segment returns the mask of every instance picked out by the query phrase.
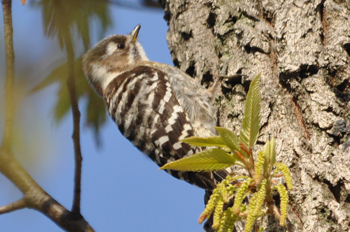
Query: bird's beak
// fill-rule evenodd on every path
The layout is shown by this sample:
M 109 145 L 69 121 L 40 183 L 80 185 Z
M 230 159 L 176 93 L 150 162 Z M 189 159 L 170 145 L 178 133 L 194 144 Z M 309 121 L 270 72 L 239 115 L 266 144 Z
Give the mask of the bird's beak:
M 132 43 L 134 44 L 136 42 L 138 38 L 138 34 L 141 27 L 141 25 L 137 25 L 132 31 L 130 34 L 132 38 Z

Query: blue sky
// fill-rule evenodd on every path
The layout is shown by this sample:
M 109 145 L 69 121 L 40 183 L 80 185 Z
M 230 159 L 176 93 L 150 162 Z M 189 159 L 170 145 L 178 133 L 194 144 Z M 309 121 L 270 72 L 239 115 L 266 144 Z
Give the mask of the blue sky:
M 202 226 L 197 224 L 197 219 L 204 207 L 203 198 L 205 191 L 172 177 L 163 171 L 159 171 L 157 166 L 134 147 L 130 142 L 123 138 L 110 118 L 101 130 L 102 148 L 96 148 L 91 131 L 83 126 L 81 133 L 82 153 L 83 151 L 82 214 L 97 232 L 121 231 L 132 232 L 137 231 L 198 232 L 203 231 Z M 20 134 L 22 147 L 17 152 L 18 157 L 31 175 L 49 194 L 70 210 L 72 202 L 74 161 L 73 156 L 73 145 L 71 140 L 72 126 L 71 114 L 67 115 L 61 124 L 56 125 L 52 118 L 52 108 L 58 90 L 56 85 L 25 98 L 18 113 L 23 116 L 17 120 L 19 128 L 24 128 Z M 17 72 L 17 75 L 26 75 L 28 82 L 34 85 L 40 82 L 64 56 L 55 40 L 44 38 L 40 10 L 27 5 L 23 6 L 18 1 L 13 1 L 13 12 L 16 59 L 16 67 L 27 71 Z M 111 5 L 113 25 L 106 34 L 128 34 L 138 23 L 142 25 L 139 38 L 150 60 L 173 65 L 166 41 L 167 24 L 163 18 L 163 10 L 133 10 Z M 1 232 L 20 231 L 33 232 L 50 231 L 63 231 L 47 218 L 34 210 L 25 209 L 0 216 Z M 0 206 L 21 199 L 21 193 L 0 174 Z M 3 23 L 1 20 L 0 57 L 0 85 L 3 89 L 4 65 L 4 52 Z M 0 108 L 3 109 L 3 91 L 0 90 Z M 3 114 L 0 112 L 0 132 L 3 128 Z M 79 103 L 81 110 L 84 106 L 84 99 Z M 32 137 L 40 133 L 39 138 Z

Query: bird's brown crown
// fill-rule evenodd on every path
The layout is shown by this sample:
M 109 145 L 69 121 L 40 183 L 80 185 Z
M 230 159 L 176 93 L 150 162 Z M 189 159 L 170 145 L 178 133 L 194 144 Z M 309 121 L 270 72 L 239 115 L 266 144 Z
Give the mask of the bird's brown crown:
M 114 78 L 120 74 L 132 68 L 140 62 L 148 60 L 142 47 L 137 40 L 138 33 L 140 29 L 140 24 L 128 35 L 113 35 L 106 38 L 97 43 L 97 44 L 84 55 L 82 63 L 84 72 L 90 84 L 98 94 L 100 96 L 102 96 L 103 91 Z

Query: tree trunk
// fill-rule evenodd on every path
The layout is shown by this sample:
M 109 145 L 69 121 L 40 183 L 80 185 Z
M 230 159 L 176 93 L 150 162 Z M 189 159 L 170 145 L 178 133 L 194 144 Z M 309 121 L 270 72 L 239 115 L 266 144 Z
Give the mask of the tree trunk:
M 241 124 L 245 97 L 250 82 L 254 76 L 261 73 L 260 87 L 262 96 L 261 115 L 261 134 L 258 140 L 259 150 L 270 135 L 276 138 L 278 161 L 286 163 L 291 170 L 294 188 L 290 193 L 290 204 L 288 218 L 296 231 L 350 231 L 350 225 L 350 73 L 350 2 L 346 0 L 315 0 L 311 1 L 291 0 L 236 1 L 232 0 L 159 0 L 165 12 L 165 19 L 170 23 L 167 37 L 174 64 L 208 87 L 218 76 L 231 76 L 237 74 L 242 74 L 223 83 L 220 106 L 220 125 L 238 132 Z M 277 231 L 277 221 L 270 220 L 267 231 Z

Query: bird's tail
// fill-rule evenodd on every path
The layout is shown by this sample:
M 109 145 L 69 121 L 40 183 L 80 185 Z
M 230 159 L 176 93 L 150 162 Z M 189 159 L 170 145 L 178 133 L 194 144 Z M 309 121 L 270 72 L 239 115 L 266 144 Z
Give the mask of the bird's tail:
M 179 171 L 167 170 L 171 172 L 170 174 L 179 179 L 185 180 L 191 184 L 195 185 L 206 190 L 212 190 L 216 187 L 217 183 L 221 182 L 224 178 L 225 179 L 228 174 L 228 172 L 224 170 L 222 170 L 211 172 L 181 172 Z

